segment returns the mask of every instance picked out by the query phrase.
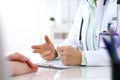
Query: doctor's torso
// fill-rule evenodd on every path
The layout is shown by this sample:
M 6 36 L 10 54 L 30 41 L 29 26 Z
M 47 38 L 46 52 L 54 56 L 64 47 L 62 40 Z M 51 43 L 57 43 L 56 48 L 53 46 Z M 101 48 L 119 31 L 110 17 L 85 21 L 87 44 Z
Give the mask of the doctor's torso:
M 87 1 L 83 3 L 86 5 L 82 6 L 81 13 L 82 11 L 82 16 L 80 15 L 77 17 L 81 16 L 82 17 L 84 21 L 82 26 L 82 30 L 81 35 L 82 33 L 82 38 L 81 40 L 83 45 L 83 49 L 86 50 L 94 50 L 98 49 L 99 41 L 99 33 L 104 32 L 102 31 L 107 31 L 107 27 L 109 22 L 111 22 L 112 18 L 118 17 L 117 16 L 117 1 L 115 0 L 107 0 L 107 1 L 104 7 L 103 6 L 103 0 L 97 0 L 97 6 L 95 8 L 94 13 L 91 14 L 94 14 L 94 18 L 92 23 L 94 24 L 91 26 L 90 21 L 90 16 L 91 12 L 90 14 L 90 9 L 89 5 Z M 76 28 L 77 30 L 75 31 L 79 32 L 78 34 L 80 33 L 80 29 Z M 114 24 L 116 25 L 116 21 Z M 79 36 L 80 35 L 76 36 L 79 37 Z M 77 25 L 76 27 L 78 27 Z
M 98 47 L 99 43 L 98 45 L 99 41 L 99 33 L 100 33 L 107 30 L 108 23 L 111 22 L 112 18 L 116 17 L 117 15 L 117 0 L 106 0 L 106 4 L 104 8 L 103 9 L 103 4 L 104 0 L 97 0 L 97 6 L 96 6 L 94 11 L 93 11 L 94 16 L 90 17 L 90 15 L 92 12 L 92 11 L 90 12 L 90 7 L 87 1 L 88 0 L 81 0 L 80 5 L 78 9 L 77 13 L 75 17 L 74 22 L 68 37 L 67 38 L 61 45 L 69 45 L 73 47 L 82 52 L 82 64 L 85 65 L 109 65 L 109 58 L 107 54 L 106 55 L 106 50 Z M 116 32 L 119 32 L 120 34 L 120 29 Z M 89 21 L 92 19 L 93 17 L 93 21 Z M 82 31 L 81 28 L 81 24 L 82 26 Z M 80 32 L 81 34 L 81 39 L 80 36 Z M 84 22 L 83 23 L 83 24 L 80 23 Z M 116 25 L 116 24 L 117 23 L 113 24 Z M 90 24 L 91 23 L 93 24 Z

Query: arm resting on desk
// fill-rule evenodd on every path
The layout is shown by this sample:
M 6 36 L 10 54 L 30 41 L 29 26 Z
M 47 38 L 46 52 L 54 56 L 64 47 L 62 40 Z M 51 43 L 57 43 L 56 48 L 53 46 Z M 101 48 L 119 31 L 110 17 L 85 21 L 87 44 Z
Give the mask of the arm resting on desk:
M 28 64 L 22 62 L 14 61 L 8 61 L 7 64 L 8 62 L 8 66 L 10 70 L 10 73 L 12 76 L 19 75 L 32 72 L 37 71 L 37 69 L 33 69 L 28 66 Z
M 24 74 L 30 72 L 37 71 L 38 67 L 31 62 L 28 58 L 21 54 L 16 52 L 17 53 L 12 54 L 7 57 L 8 59 L 7 63 L 9 68 L 10 68 L 11 75 L 17 75 Z

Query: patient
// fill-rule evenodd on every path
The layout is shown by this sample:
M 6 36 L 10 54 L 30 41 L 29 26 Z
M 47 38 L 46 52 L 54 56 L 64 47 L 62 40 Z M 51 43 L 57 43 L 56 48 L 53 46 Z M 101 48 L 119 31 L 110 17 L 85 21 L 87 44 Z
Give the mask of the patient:
M 10 69 L 10 72 L 12 76 L 23 74 L 37 71 L 38 69 L 38 67 L 31 62 L 28 58 L 19 53 L 16 53 L 12 54 L 7 57 L 8 59 L 8 61 L 7 62 Z

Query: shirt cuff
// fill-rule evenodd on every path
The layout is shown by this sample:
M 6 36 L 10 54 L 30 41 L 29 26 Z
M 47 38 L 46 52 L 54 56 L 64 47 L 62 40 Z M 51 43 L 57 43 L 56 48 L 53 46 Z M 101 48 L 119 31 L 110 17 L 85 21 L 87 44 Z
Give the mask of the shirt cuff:
M 89 66 L 106 66 L 110 65 L 110 61 L 108 56 L 105 51 L 98 50 L 100 51 L 86 51 L 82 52 L 85 53 L 86 59 L 86 65 Z
M 60 55 L 55 49 L 55 54 L 58 56 L 52 60 L 59 60 L 60 59 Z
M 82 64 L 81 62 L 80 66 L 86 66 L 87 64 L 86 56 L 84 51 L 81 51 L 82 55 Z

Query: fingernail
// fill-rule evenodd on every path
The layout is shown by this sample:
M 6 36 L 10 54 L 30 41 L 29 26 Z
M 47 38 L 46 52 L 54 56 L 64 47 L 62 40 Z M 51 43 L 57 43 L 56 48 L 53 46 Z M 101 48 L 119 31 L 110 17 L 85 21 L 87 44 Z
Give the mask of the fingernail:
M 34 69 L 35 72 L 39 71 L 37 70 L 39 69 Z
M 36 69 L 38 69 L 37 65 L 35 68 Z
M 26 62 L 30 60 L 26 57 L 24 57 L 23 61 L 24 59 L 24 62 Z
M 38 69 L 38 67 L 35 67 L 34 70 L 37 71 Z

